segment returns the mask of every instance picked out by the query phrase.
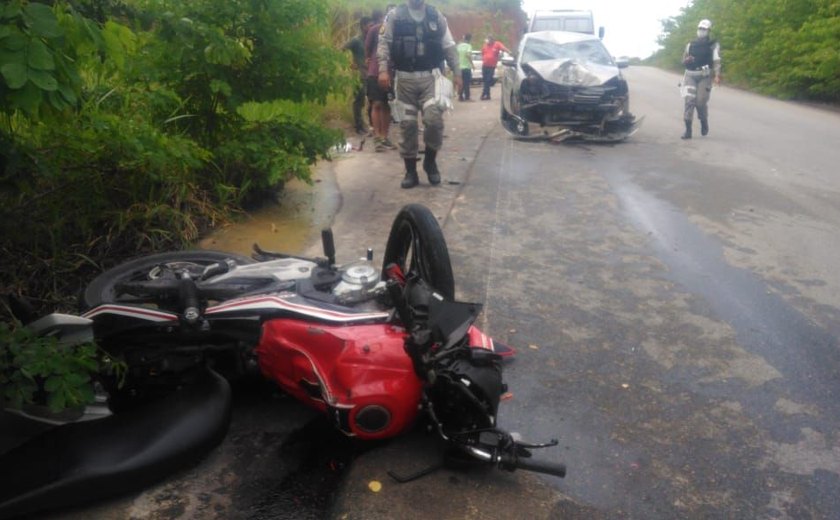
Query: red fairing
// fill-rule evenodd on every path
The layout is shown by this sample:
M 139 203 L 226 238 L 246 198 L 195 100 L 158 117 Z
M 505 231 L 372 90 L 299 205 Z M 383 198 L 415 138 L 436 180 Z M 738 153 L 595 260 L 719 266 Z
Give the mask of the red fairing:
M 351 326 L 314 324 L 292 319 L 275 319 L 264 323 L 262 339 L 256 350 L 263 374 L 277 382 L 282 389 L 303 402 L 328 413 L 345 433 L 364 439 L 380 439 L 395 436 L 409 428 L 417 416 L 422 386 L 404 349 L 405 329 L 386 324 L 356 325 Z
M 473 348 L 488 350 L 494 352 L 503 357 L 513 357 L 517 351 L 511 347 L 500 343 L 494 340 L 489 336 L 474 326 L 470 326 L 467 333 L 469 345 Z

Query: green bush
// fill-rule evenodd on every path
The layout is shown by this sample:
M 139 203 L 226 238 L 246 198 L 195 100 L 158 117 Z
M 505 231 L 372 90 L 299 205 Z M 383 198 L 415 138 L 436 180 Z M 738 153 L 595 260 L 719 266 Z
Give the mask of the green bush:
M 15 0 L 0 8 L 0 226 L 2 262 L 0 292 L 22 292 L 56 302 L 60 295 L 73 295 L 90 274 L 123 258 L 151 251 L 184 248 L 242 204 L 274 190 L 290 177 L 308 179 L 310 165 L 342 139 L 340 133 L 323 127 L 322 108 L 327 99 L 348 93 L 354 76 L 346 66 L 347 56 L 332 44 L 327 0 L 289 0 L 282 2 L 207 0 L 174 3 L 154 0 L 56 2 L 52 5 Z M 96 17 L 96 22 L 81 16 L 79 9 Z
M 92 378 L 100 369 L 97 348 L 89 343 L 71 346 L 61 345 L 54 336 L 38 337 L 24 327 L 12 327 L 0 322 L 0 390 L 0 402 L 5 407 L 20 408 L 28 404 L 47 405 L 52 412 L 59 412 L 67 408 L 74 408 L 91 403 L 94 398 Z
M 240 204 L 294 177 L 310 183 L 310 167 L 318 158 L 326 158 L 328 149 L 343 140 L 342 132 L 317 124 L 321 107 L 313 103 L 296 103 L 284 100 L 263 103 L 251 102 L 238 106 L 237 113 L 242 120 L 240 131 L 217 148 L 216 159 L 229 174 L 227 180 L 236 183 L 240 188 Z M 236 173 L 240 178 L 231 178 Z

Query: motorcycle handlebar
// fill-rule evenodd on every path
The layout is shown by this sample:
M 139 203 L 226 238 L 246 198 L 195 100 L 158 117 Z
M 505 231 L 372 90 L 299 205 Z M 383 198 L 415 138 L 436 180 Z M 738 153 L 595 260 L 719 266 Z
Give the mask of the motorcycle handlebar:
M 182 307 L 182 315 L 188 323 L 195 323 L 200 316 L 200 304 L 198 296 L 198 290 L 194 281 L 188 277 L 180 279 L 179 293 L 179 297 Z
M 530 458 L 518 458 L 513 464 L 514 468 L 556 476 L 562 478 L 566 476 L 566 465 L 562 463 L 555 463 L 544 461 L 535 460 Z
M 564 478 L 566 474 L 566 465 L 562 463 L 556 463 L 545 461 L 536 460 L 530 457 L 521 456 L 517 456 L 515 452 L 504 450 L 495 453 L 472 447 L 465 447 L 464 451 L 476 459 L 495 464 L 501 469 L 513 472 L 518 469 L 546 474 Z

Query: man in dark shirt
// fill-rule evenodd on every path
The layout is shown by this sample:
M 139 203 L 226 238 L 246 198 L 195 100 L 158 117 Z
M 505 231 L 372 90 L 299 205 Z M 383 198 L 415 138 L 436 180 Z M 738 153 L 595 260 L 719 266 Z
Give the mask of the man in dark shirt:
M 367 64 L 367 91 L 368 101 L 371 107 L 371 122 L 374 134 L 374 150 L 379 153 L 388 150 L 393 150 L 397 148 L 389 139 L 389 133 L 391 118 L 389 102 L 389 96 L 393 96 L 393 90 L 382 90 L 378 84 L 379 62 L 376 55 L 380 29 L 382 24 L 383 15 L 382 11 L 374 10 L 372 14 L 373 24 L 367 33 L 365 41 L 365 53 Z
M 365 85 L 367 74 L 367 68 L 365 64 L 365 56 L 364 41 L 368 30 L 372 24 L 372 19 L 366 16 L 361 18 L 359 23 L 360 33 L 345 44 L 342 49 L 351 51 L 353 59 L 352 67 L 359 72 L 360 77 L 360 81 L 354 95 L 353 108 L 354 125 L 357 133 L 363 135 L 367 133 L 362 117 L 362 110 L 365 100 Z

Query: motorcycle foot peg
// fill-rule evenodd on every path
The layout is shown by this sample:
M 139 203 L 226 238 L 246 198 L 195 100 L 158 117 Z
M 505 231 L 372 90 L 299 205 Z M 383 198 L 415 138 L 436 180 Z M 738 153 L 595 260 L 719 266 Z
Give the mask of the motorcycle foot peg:
M 407 483 L 416 480 L 432 473 L 442 468 L 444 465 L 439 463 L 414 473 L 406 475 L 399 474 L 390 470 L 386 473 L 398 483 Z

